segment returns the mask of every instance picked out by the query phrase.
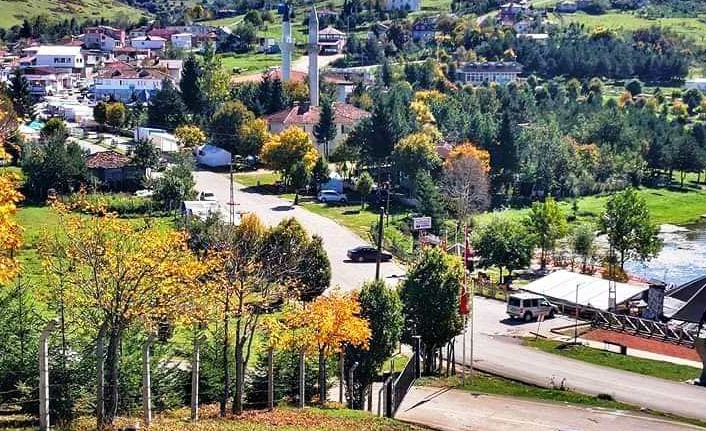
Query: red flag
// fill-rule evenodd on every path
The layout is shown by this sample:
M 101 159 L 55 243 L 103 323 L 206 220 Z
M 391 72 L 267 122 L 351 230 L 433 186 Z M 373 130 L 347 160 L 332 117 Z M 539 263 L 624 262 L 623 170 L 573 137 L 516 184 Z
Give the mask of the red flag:
M 467 271 L 469 255 L 469 251 L 468 230 L 466 225 L 464 235 L 465 240 L 464 253 L 464 283 L 461 289 L 459 307 L 459 311 L 461 315 L 465 315 L 469 314 L 468 294 L 467 289 Z

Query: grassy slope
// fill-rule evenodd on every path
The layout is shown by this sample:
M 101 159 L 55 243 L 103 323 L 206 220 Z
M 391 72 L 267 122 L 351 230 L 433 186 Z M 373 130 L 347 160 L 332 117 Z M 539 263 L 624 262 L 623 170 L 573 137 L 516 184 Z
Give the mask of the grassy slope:
M 115 0 L 74 0 L 70 1 L 62 0 L 0 0 L 0 27 L 7 28 L 17 24 L 21 24 L 23 19 L 43 14 L 52 19 L 69 19 L 75 16 L 79 21 L 88 19 L 125 17 L 133 21 L 137 20 L 146 13 Z
M 696 368 L 667 362 L 627 356 L 588 347 L 582 347 L 576 346 L 564 349 L 556 349 L 561 343 L 556 341 L 540 339 L 526 339 L 524 344 L 546 352 L 599 365 L 669 380 L 681 382 L 698 377 L 700 370 Z

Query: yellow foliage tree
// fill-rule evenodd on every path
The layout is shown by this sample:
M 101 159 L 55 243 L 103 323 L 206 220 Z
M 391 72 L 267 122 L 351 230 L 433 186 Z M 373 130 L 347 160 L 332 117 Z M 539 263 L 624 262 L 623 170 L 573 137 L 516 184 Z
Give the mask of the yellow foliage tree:
M 97 209 L 95 213 L 100 215 L 88 217 L 72 213 L 58 203 L 55 207 L 59 215 L 57 232 L 45 232 L 40 251 L 45 269 L 63 281 L 65 308 L 75 315 L 74 320 L 100 329 L 99 338 L 105 334 L 109 342 L 105 359 L 105 387 L 98 402 L 105 407 L 99 421 L 102 427 L 110 427 L 117 413 L 119 395 L 118 374 L 121 341 L 125 330 L 139 323 L 152 331 L 166 320 L 171 323 L 186 322 L 201 314 L 200 285 L 197 281 L 204 273 L 204 268 L 186 248 L 185 233 L 119 220 L 116 216 Z
M 455 146 L 450 152 L 446 162 L 447 164 L 464 157 L 472 157 L 479 161 L 486 171 L 486 174 L 490 169 L 490 156 L 488 151 L 481 149 L 470 143 L 466 142 Z
M 261 156 L 264 162 L 272 169 L 281 173 L 286 184 L 290 179 L 294 166 L 298 163 L 302 163 L 307 172 L 311 172 L 315 164 L 318 157 L 318 153 L 309 136 L 305 131 L 298 127 L 292 126 L 280 133 L 271 135 L 264 144 L 261 152 Z
M 8 282 L 18 273 L 19 267 L 15 255 L 22 242 L 22 229 L 17 223 L 15 219 L 16 211 L 16 204 L 22 199 L 22 195 L 17 191 L 20 179 L 19 176 L 13 173 L 2 173 L 0 177 L 0 285 Z M 4 150 L 0 145 L 0 159 L 3 159 L 7 156 Z
M 268 332 L 273 335 L 271 341 L 277 347 L 313 354 L 319 354 L 319 397 L 322 404 L 326 403 L 326 358 L 342 349 L 346 345 L 367 349 L 371 333 L 369 323 L 364 319 L 360 317 L 360 305 L 356 293 L 344 293 L 336 290 L 318 298 L 306 307 L 301 306 L 285 312 L 281 321 L 269 321 Z
M 176 128 L 174 134 L 177 139 L 183 148 L 189 149 L 197 147 L 203 144 L 206 140 L 206 135 L 198 126 L 194 125 L 183 125 Z

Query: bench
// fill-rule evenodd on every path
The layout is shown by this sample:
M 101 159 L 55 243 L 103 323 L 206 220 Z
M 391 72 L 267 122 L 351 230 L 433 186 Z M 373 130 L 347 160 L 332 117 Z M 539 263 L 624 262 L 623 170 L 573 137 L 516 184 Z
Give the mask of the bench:
M 608 346 L 614 346 L 619 348 L 619 353 L 622 355 L 627 355 L 627 349 L 628 349 L 627 345 L 607 340 L 603 340 L 603 342 L 606 346 L 605 350 L 611 351 Z

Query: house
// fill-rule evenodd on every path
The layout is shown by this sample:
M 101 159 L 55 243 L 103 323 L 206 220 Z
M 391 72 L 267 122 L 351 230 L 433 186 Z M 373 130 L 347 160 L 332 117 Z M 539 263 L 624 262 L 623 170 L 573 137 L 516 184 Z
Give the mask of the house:
M 262 37 L 259 38 L 257 51 L 261 53 L 274 54 L 280 53 L 281 51 L 280 47 L 275 38 L 271 37 Z
M 498 15 L 498 19 L 501 24 L 505 26 L 513 26 L 529 13 L 531 7 L 529 3 L 525 1 L 520 2 L 511 2 L 500 6 L 500 10 Z
M 76 75 L 65 69 L 56 68 L 44 66 L 31 66 L 23 69 L 23 75 L 29 85 L 31 94 L 37 96 L 45 96 L 58 94 L 73 88 L 78 78 Z
M 159 70 L 141 67 L 137 67 L 121 62 L 115 62 L 94 77 L 94 91 L 96 99 L 112 97 L 123 102 L 128 102 L 134 97 L 140 97 L 148 99 L 161 90 L 163 81 L 166 79 L 173 80 L 169 75 Z
M 546 44 L 550 37 L 547 33 L 525 33 L 523 34 L 519 34 L 516 36 L 520 39 L 524 39 L 533 41 L 537 43 L 538 44 Z
M 463 64 L 456 72 L 456 80 L 465 84 L 480 85 L 486 83 L 493 83 L 506 84 L 517 80 L 519 75 L 522 71 L 522 65 L 516 62 L 504 62 L 471 62 Z
M 136 37 L 145 36 L 149 33 L 148 32 L 151 28 L 152 27 L 146 25 L 144 26 L 140 26 L 133 29 L 128 32 L 128 38 L 131 39 Z
M 153 69 L 166 74 L 170 76 L 175 83 L 178 83 L 181 79 L 183 68 L 183 60 L 162 59 L 157 57 L 145 59 L 140 64 L 142 68 Z
M 423 19 L 414 23 L 411 30 L 412 36 L 412 40 L 416 42 L 420 42 L 425 43 L 434 40 L 436 33 L 436 24 L 435 20 L 429 19 Z
M 94 153 L 87 157 L 86 162 L 86 166 L 95 177 L 104 185 L 109 189 L 126 190 L 138 189 L 145 174 L 145 170 L 131 164 L 131 158 L 111 150 Z
M 181 33 L 181 31 L 175 29 L 161 28 L 154 28 L 149 30 L 145 36 L 155 37 L 159 37 L 169 41 L 173 34 Z
M 421 8 L 421 0 L 385 0 L 384 5 L 384 9 L 389 11 L 394 10 L 419 11 Z
M 20 60 L 20 67 L 36 66 L 39 67 L 48 67 L 66 70 L 73 73 L 81 73 L 84 68 L 84 58 L 81 52 L 81 47 L 77 46 L 49 45 L 42 45 L 42 46 L 27 48 L 23 50 L 28 56 Z
M 159 148 L 161 152 L 178 152 L 179 150 L 178 140 L 175 136 L 162 129 L 143 127 L 137 127 L 134 132 L 134 140 L 138 141 L 142 139 L 148 139 L 155 147 Z
M 125 30 L 106 26 L 98 26 L 96 27 L 87 27 L 85 30 L 83 39 L 84 47 L 88 49 L 98 49 L 105 51 L 112 52 L 116 48 L 121 48 L 125 46 L 126 38 Z
M 320 106 L 312 106 L 307 103 L 296 104 L 292 107 L 266 117 L 269 131 L 273 133 L 278 133 L 292 126 L 296 126 L 301 128 L 309 134 L 313 142 L 317 142 L 314 136 L 314 126 L 319 123 L 320 111 Z M 328 155 L 334 148 L 344 140 L 352 129 L 363 119 L 371 115 L 366 111 L 362 110 L 352 105 L 341 102 L 333 102 L 334 117 L 334 121 L 336 128 L 336 135 L 328 148 L 323 148 L 317 144 L 317 148 L 320 153 Z
M 192 50 L 192 44 L 193 34 L 189 33 L 176 33 L 171 36 L 171 43 L 174 48 L 185 50 Z
M 318 44 L 320 49 L 320 53 L 325 55 L 338 54 L 342 54 L 345 46 L 347 37 L 345 33 L 336 29 L 331 26 L 329 26 L 319 31 L 318 36 Z
M 575 13 L 578 9 L 576 2 L 572 1 L 563 1 L 558 5 L 556 9 L 558 12 L 565 13 Z
M 131 39 L 131 46 L 138 49 L 147 49 L 157 51 L 163 50 L 166 44 L 167 39 L 157 36 L 147 35 L 149 36 L 142 36 Z

